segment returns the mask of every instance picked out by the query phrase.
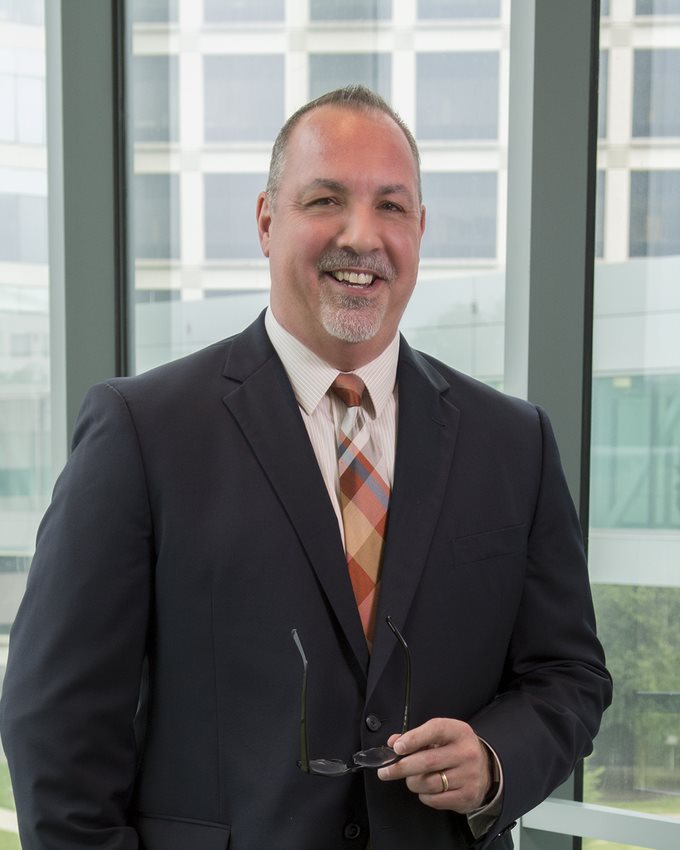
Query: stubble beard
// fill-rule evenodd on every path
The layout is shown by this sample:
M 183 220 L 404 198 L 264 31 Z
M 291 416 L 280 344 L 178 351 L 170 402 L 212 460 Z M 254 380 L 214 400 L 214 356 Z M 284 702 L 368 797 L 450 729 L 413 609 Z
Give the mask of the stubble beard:
M 320 318 L 325 331 L 331 336 L 341 341 L 355 344 L 368 341 L 375 337 L 382 325 L 387 311 L 387 299 L 384 292 L 378 297 L 368 296 L 357 293 L 338 291 L 335 286 L 322 278 L 320 285 Z M 393 267 L 386 259 L 369 256 L 363 257 L 346 250 L 327 251 L 319 260 L 318 267 L 321 273 L 339 268 L 358 266 L 368 271 L 372 271 L 383 280 L 383 285 L 389 285 L 397 275 Z
M 369 341 L 377 334 L 381 327 L 385 316 L 387 306 L 384 299 L 375 299 L 359 295 L 342 294 L 331 292 L 324 285 L 320 293 L 320 316 L 322 324 L 328 334 L 339 340 L 350 343 L 359 343 Z

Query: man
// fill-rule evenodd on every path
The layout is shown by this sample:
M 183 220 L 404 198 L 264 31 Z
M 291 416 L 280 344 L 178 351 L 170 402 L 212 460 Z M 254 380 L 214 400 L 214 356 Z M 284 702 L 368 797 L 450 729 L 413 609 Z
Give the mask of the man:
M 381 99 L 358 86 L 322 96 L 290 119 L 275 144 L 269 182 L 256 207 L 260 241 L 271 268 L 271 307 L 255 324 L 230 340 L 136 378 L 114 380 L 90 390 L 76 428 L 73 451 L 42 526 L 28 588 L 13 631 L 2 718 L 25 850 L 84 848 L 170 850 L 365 850 L 451 850 L 512 847 L 509 826 L 565 779 L 588 750 L 610 696 L 610 682 L 597 641 L 579 530 L 546 416 L 529 403 L 508 398 L 413 350 L 397 334 L 398 323 L 415 284 L 425 212 L 421 202 L 417 148 L 409 132 Z M 335 450 L 352 453 L 360 439 L 371 464 L 365 482 L 389 511 L 374 519 L 363 552 L 352 550 L 357 518 Z M 408 661 L 398 636 L 408 644 L 412 674 L 410 728 L 401 735 Z M 301 733 L 302 654 L 306 658 L 305 723 Z M 331 386 L 358 378 L 354 399 Z

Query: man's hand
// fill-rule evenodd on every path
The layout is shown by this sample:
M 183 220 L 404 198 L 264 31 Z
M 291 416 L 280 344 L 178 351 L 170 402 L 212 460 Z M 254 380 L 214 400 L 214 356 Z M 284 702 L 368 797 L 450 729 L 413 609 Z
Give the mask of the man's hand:
M 492 780 L 488 750 L 467 723 L 450 718 L 435 718 L 401 735 L 392 735 L 387 742 L 401 756 L 401 760 L 378 771 L 378 777 L 382 780 L 405 779 L 408 788 L 419 796 L 420 801 L 434 809 L 450 810 L 463 814 L 469 814 L 481 806 L 490 789 Z

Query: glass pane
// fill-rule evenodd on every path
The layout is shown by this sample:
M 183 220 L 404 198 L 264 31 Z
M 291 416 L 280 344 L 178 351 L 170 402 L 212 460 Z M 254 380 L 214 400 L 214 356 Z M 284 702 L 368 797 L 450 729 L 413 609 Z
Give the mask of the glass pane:
M 498 139 L 499 51 L 492 52 L 422 53 L 417 56 L 417 137 L 425 139 Z
M 315 98 L 326 92 L 354 83 L 360 83 L 372 89 L 388 100 L 391 95 L 391 55 L 384 53 L 326 53 L 322 54 L 309 54 L 309 99 Z
M 680 0 L 636 0 L 635 7 L 635 15 L 680 15 Z
M 37 526 L 47 504 L 52 484 L 50 430 L 48 258 L 47 216 L 47 162 L 45 122 L 45 40 L 42 3 L 1 1 L 0 8 L 0 686 L 7 660 L 9 630 L 25 586 L 26 576 L 33 554 Z M 11 813 L 5 811 L 0 822 L 0 847 L 17 850 L 21 847 Z M 7 765 L 0 747 L 0 809 L 14 809 Z
M 177 105 L 178 97 L 177 56 L 136 56 L 133 60 L 132 68 L 134 97 L 133 104 L 133 137 L 135 142 L 177 141 L 178 136 L 178 123 L 179 119 Z
M 336 20 L 361 20 L 370 21 L 389 19 L 392 13 L 392 0 L 310 0 L 309 19 L 313 21 Z
M 680 98 L 678 97 L 677 84 L 680 77 L 680 48 L 668 49 L 657 48 L 634 50 L 633 128 L 633 135 L 641 137 L 650 136 L 680 136 Z
M 660 4 L 637 3 L 635 7 L 612 3 L 611 17 L 601 22 L 601 40 L 608 53 L 609 124 L 606 139 L 600 138 L 598 172 L 598 236 L 602 258 L 596 263 L 590 515 L 590 567 L 599 628 L 615 683 L 614 699 L 585 770 L 585 800 L 653 814 L 680 816 L 680 529 L 680 133 L 673 128 L 680 117 L 672 92 L 677 86 L 680 31 L 662 20 L 638 19 L 634 15 L 661 13 Z M 620 846 L 588 840 L 585 850 L 613 850 Z M 613 27 L 630 31 L 625 43 L 613 37 Z M 651 137 L 665 136 L 663 148 Z
M 161 23 L 176 22 L 178 15 L 178 4 L 179 0 L 135 0 L 130 4 L 130 8 L 132 15 L 132 20 L 137 23 Z
M 500 0 L 418 0 L 418 18 L 438 18 L 442 19 L 451 18 L 498 18 L 500 14 Z
M 139 372 L 241 330 L 268 304 L 269 273 L 256 236 L 255 207 L 257 193 L 265 187 L 272 142 L 287 116 L 312 97 L 345 84 L 362 83 L 381 93 L 416 132 L 422 153 L 424 199 L 429 215 L 422 249 L 419 283 L 401 325 L 410 342 L 499 387 L 503 379 L 503 350 L 509 3 L 490 2 L 435 4 L 310 0 L 306 18 L 299 4 L 268 1 L 262 4 L 205 0 L 201 11 L 192 0 L 178 0 L 177 39 L 168 39 L 167 30 L 134 24 L 129 75 L 134 133 L 133 230 L 135 248 L 134 367 Z M 448 16 L 446 51 L 441 40 L 441 16 Z
M 259 0 L 255 3 L 251 0 L 204 0 L 204 17 L 206 22 L 249 21 L 259 20 L 264 21 L 281 21 L 284 17 L 284 0 Z
M 428 210 L 430 221 L 422 242 L 421 253 L 424 258 L 496 258 L 497 173 L 446 172 L 441 173 L 427 173 L 423 175 L 423 193 L 428 199 Z
M 273 141 L 284 119 L 284 55 L 240 55 L 204 56 L 205 124 L 205 141 Z

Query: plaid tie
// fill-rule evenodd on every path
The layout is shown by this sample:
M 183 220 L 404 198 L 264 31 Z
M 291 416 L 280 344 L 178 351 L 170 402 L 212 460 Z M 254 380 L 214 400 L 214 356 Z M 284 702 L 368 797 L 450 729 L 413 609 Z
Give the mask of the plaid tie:
M 382 457 L 370 434 L 361 402 L 365 387 L 363 381 L 355 374 L 339 374 L 330 388 L 348 407 L 341 423 L 337 453 L 338 459 L 341 509 L 345 535 L 345 548 L 350 577 L 365 635 L 370 648 L 372 640 L 390 492 L 385 476 L 380 473 Z

